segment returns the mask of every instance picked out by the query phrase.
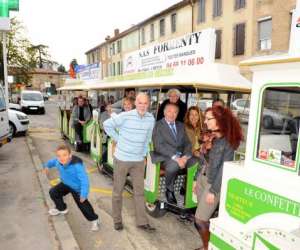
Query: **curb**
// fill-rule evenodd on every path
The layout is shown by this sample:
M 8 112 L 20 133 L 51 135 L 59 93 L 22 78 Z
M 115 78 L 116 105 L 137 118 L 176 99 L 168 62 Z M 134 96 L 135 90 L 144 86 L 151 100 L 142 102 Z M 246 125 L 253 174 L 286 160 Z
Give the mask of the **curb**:
M 55 233 L 60 245 L 61 250 L 80 250 L 80 248 L 65 217 L 63 214 L 59 216 L 51 217 L 53 224 Z M 28 135 L 26 138 L 27 145 L 31 154 L 32 160 L 34 164 L 37 174 L 38 178 L 47 207 L 49 208 L 52 206 L 52 202 L 49 196 L 49 190 L 51 187 L 48 179 L 46 175 L 41 171 L 43 170 L 42 166 L 42 162 L 38 154 L 38 152 L 33 143 L 32 139 Z

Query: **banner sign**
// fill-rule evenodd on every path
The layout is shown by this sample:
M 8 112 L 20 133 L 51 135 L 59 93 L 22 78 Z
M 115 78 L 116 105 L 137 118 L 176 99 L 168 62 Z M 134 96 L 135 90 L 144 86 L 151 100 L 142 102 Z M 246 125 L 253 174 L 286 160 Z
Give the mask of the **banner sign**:
M 99 63 L 95 63 L 97 64 L 79 65 L 75 68 L 77 74 L 77 78 L 81 80 L 90 80 L 101 79 L 101 64 Z
M 248 223 L 252 219 L 260 215 L 268 213 L 281 213 L 300 218 L 300 203 L 266 190 L 242 181 L 237 179 L 230 179 L 228 183 L 226 198 L 226 204 L 225 202 L 226 210 L 230 216 L 243 223 Z
M 206 29 L 206 30 L 190 33 L 175 39 L 162 42 L 125 55 L 123 60 L 124 74 L 128 74 L 149 71 L 160 70 L 168 68 L 172 68 L 186 66 L 200 65 L 204 63 L 214 63 L 216 42 L 215 29 Z

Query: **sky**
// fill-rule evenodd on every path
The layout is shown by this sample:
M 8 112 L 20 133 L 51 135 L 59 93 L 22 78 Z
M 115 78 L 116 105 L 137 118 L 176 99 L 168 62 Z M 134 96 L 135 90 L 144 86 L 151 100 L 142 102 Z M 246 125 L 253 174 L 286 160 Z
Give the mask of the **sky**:
M 119 28 L 121 32 L 168 7 L 180 1 L 181 0 L 83 0 L 20 0 L 20 8 L 19 12 L 11 12 L 10 17 L 17 16 L 26 28 L 26 35 L 33 45 L 41 44 L 48 45 L 50 54 L 52 59 L 63 65 L 68 69 L 70 61 L 75 57 L 80 65 L 86 63 L 85 52 L 103 42 L 107 35 L 113 36 L 114 29 Z

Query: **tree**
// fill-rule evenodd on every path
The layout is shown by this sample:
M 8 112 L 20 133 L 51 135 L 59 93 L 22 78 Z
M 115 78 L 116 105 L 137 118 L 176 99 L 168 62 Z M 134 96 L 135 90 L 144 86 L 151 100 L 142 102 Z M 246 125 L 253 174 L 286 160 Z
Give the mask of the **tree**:
M 60 64 L 57 69 L 57 71 L 62 73 L 66 73 L 66 69 L 65 69 L 64 65 Z
M 30 49 L 32 52 L 35 59 L 36 60 L 33 60 L 38 62 L 38 68 L 43 68 L 43 65 L 46 64 L 52 64 L 52 61 L 50 60 L 50 56 L 48 52 L 48 48 L 50 48 L 46 45 L 40 44 L 38 45 L 32 45 L 32 47 Z
M 47 49 L 49 49 L 47 45 L 40 44 L 38 45 L 34 45 L 26 38 L 25 33 L 25 28 L 20 21 L 15 18 L 10 19 L 11 23 L 11 31 L 7 33 L 7 51 L 8 71 L 16 77 L 16 81 L 22 83 L 28 84 L 31 79 L 30 73 L 37 68 L 43 68 L 43 64 L 47 64 L 51 66 L 54 62 L 52 61 Z M 3 56 L 2 49 L 2 40 L 0 43 L 1 46 L 0 51 L 1 60 L 0 58 L 1 75 L 0 78 L 3 82 L 3 69 L 2 60 Z
M 10 74 L 11 70 L 16 77 L 18 82 L 29 83 L 31 78 L 29 73 L 34 67 L 36 63 L 30 55 L 28 49 L 31 45 L 28 39 L 24 35 L 24 28 L 22 24 L 15 18 L 11 18 L 11 31 L 7 33 L 7 58 Z M 3 56 L 2 45 L 2 40 L 1 43 L 0 53 L 1 61 L 1 79 L 3 82 L 3 67 L 2 60 Z

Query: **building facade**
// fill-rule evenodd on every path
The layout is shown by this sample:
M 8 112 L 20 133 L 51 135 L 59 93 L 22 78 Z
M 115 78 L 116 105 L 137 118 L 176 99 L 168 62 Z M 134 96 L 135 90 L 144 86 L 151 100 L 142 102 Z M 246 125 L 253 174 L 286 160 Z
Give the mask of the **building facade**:
M 208 28 L 215 28 L 217 40 L 215 57 L 217 62 L 236 65 L 241 61 L 253 56 L 286 52 L 289 46 L 289 39 L 292 11 L 295 8 L 296 0 L 198 0 L 183 0 L 156 14 L 140 22 L 140 23 L 121 33 L 116 29 L 114 33 L 114 37 L 107 39 L 105 43 L 106 49 L 105 51 L 106 61 L 101 58 L 102 51 L 97 47 L 91 50 L 86 53 L 88 63 L 92 63 L 90 58 L 100 58 L 103 67 L 106 71 L 103 77 L 115 76 L 122 74 L 123 70 L 122 62 L 125 54 L 159 42 L 176 38 L 188 33 L 199 31 Z M 250 74 L 246 68 L 240 71 L 250 78 Z
M 41 91 L 52 86 L 52 88 L 56 89 L 62 86 L 64 82 L 65 76 L 66 75 L 60 72 L 48 69 L 35 69 L 34 71 L 30 72 L 31 80 L 31 89 L 37 90 Z

